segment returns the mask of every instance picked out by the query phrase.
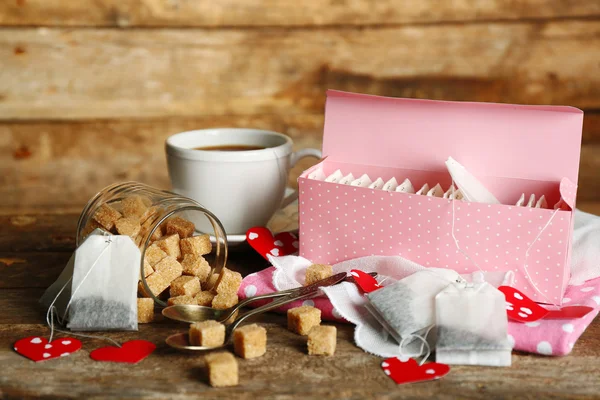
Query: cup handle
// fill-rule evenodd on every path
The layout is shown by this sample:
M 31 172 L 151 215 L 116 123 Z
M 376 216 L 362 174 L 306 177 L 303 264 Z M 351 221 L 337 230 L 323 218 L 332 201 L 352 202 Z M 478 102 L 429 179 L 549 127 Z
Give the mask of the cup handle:
M 299 160 L 306 157 L 314 157 L 320 159 L 322 158 L 322 152 L 317 149 L 307 148 L 309 149 L 303 149 L 293 153 L 291 156 L 290 165 L 290 169 L 294 167 Z M 298 190 L 295 191 L 283 199 L 280 208 L 284 208 L 290 204 L 298 198 Z

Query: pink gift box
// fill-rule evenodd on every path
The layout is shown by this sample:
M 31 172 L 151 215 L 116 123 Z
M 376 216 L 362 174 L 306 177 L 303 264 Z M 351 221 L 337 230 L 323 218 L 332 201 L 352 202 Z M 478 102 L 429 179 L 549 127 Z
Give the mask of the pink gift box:
M 391 98 L 331 91 L 327 92 L 323 146 L 324 160 L 301 174 L 299 181 L 300 255 L 314 262 L 331 263 L 369 255 L 399 255 L 426 266 L 448 268 L 464 273 L 478 270 L 515 271 L 515 287 L 539 302 L 561 304 L 570 274 L 569 265 L 582 131 L 583 112 L 577 108 L 558 106 L 530 106 L 484 103 L 454 102 Z M 309 173 L 321 167 L 326 176 L 340 168 L 344 175 L 351 173 L 357 178 L 366 172 L 373 180 L 379 177 L 386 181 L 394 176 L 399 183 L 408 177 L 417 191 L 425 182 L 431 186 L 440 183 L 445 191 L 452 182 L 444 163 L 452 156 L 479 179 L 502 204 L 485 204 L 450 200 L 441 198 L 371 189 L 309 179 Z M 519 207 L 514 205 L 522 194 L 545 195 L 549 205 L 564 201 L 560 210 Z M 455 237 L 468 258 L 458 250 L 452 237 L 453 222 Z

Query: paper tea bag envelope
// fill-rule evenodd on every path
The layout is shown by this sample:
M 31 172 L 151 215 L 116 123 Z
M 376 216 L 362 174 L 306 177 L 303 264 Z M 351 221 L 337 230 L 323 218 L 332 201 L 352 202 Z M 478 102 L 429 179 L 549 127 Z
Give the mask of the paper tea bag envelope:
M 478 270 L 474 263 L 457 250 L 451 234 L 451 226 L 454 218 L 456 236 L 462 248 L 484 271 L 515 271 L 515 287 L 534 300 L 560 304 L 568 282 L 573 218 L 579 163 L 583 112 L 575 108 L 555 106 L 525 106 L 501 104 L 436 101 L 392 98 L 328 91 L 325 118 L 323 148 L 325 159 L 302 174 L 299 179 L 300 255 L 316 263 L 334 263 L 368 255 L 399 255 L 425 266 L 451 268 L 462 274 Z M 408 178 L 416 189 L 426 184 L 450 187 L 451 181 L 445 163 L 449 156 L 456 159 L 491 192 L 500 204 L 487 204 L 457 201 L 453 210 L 451 199 L 371 189 L 307 179 L 312 170 L 322 169 L 327 176 L 339 169 L 345 175 L 379 177 L 386 182 L 393 178 L 399 183 Z M 549 205 L 564 200 L 561 210 L 516 207 L 515 203 L 524 192 L 544 195 Z M 529 275 L 541 293 L 534 289 L 526 275 L 525 264 Z M 531 245 L 527 259 L 524 254 Z

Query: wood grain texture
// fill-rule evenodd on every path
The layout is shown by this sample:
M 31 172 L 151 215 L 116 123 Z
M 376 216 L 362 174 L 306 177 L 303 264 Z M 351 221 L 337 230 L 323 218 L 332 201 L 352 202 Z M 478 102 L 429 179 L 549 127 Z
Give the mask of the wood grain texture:
M 323 121 L 323 114 L 304 114 L 300 115 L 225 116 L 139 120 L 111 120 L 66 122 L 16 122 L 0 124 L 0 169 L 5 173 L 0 175 L 0 214 L 19 212 L 79 212 L 88 199 L 105 186 L 119 181 L 136 180 L 161 188 L 169 188 L 164 151 L 164 141 L 171 134 L 187 130 L 223 126 L 259 128 L 278 131 L 291 136 L 297 149 L 309 147 L 321 148 Z M 587 113 L 585 119 L 584 144 L 581 152 L 579 202 L 600 200 L 600 134 L 598 113 Z M 315 163 L 315 159 L 305 159 L 290 173 L 289 186 L 295 186 L 297 176 L 306 168 Z
M 36 25 L 53 26 L 154 27 L 170 26 L 185 27 L 211 27 L 234 26 L 248 27 L 277 26 L 293 27 L 298 26 L 379 25 L 417 23 L 472 22 L 495 20 L 510 20 L 600 16 L 600 5 L 594 1 L 572 0 L 567 2 L 559 0 L 533 0 L 525 1 L 503 0 L 464 0 L 451 2 L 431 0 L 384 0 L 374 3 L 367 0 L 305 0 L 300 2 L 288 0 L 222 0 L 218 1 L 202 0 L 91 0 L 68 2 L 58 0 L 8 0 L 0 3 L 0 25 L 29 26 Z
M 586 109 L 600 108 L 600 21 L 596 20 L 503 23 L 379 28 L 299 29 L 267 28 L 255 31 L 230 29 L 147 30 L 33 28 L 0 30 L 0 119 L 72 119 L 137 117 L 321 113 L 323 109 L 325 90 L 331 88 L 402 97 L 540 104 L 567 104 Z

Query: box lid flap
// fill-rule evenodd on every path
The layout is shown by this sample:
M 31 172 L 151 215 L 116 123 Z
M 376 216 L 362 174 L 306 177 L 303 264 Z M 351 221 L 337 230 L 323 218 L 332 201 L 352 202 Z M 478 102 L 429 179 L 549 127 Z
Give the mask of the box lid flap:
M 434 171 L 445 170 L 444 161 L 450 156 L 457 160 L 476 176 L 508 177 L 546 181 L 560 181 L 564 176 L 577 184 L 583 119 L 583 112 L 577 108 L 562 106 L 530 106 L 489 103 L 455 102 L 382 97 L 329 90 L 327 94 L 323 146 L 323 155 L 342 162 Z

